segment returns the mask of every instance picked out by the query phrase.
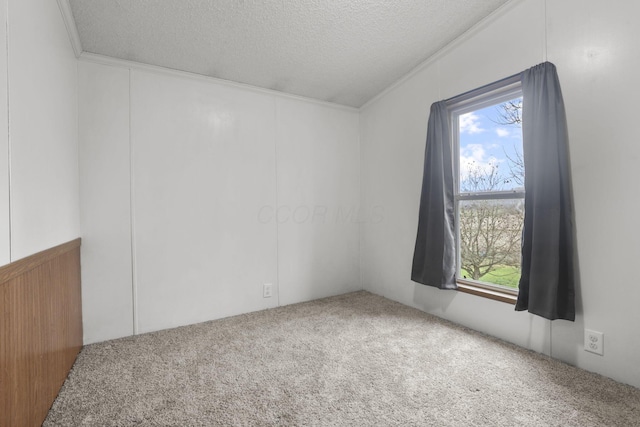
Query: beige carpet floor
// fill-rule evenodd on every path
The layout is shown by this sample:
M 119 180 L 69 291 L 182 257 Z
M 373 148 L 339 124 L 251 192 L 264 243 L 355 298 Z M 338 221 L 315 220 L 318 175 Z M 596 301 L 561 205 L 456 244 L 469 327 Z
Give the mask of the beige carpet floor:
M 587 372 L 450 323 L 367 292 L 354 293 L 185 327 L 85 346 L 43 425 L 48 426 L 465 426 L 640 426 L 640 390 Z

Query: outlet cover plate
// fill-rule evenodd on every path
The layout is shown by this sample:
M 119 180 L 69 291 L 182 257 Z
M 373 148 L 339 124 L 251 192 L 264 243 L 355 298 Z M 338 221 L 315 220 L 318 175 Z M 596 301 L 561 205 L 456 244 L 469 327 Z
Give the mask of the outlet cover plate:
M 603 355 L 604 345 L 604 340 L 603 333 L 601 332 L 585 329 L 584 343 L 584 347 L 585 351 L 591 352 L 599 355 Z
M 263 285 L 263 298 L 269 298 L 273 296 L 273 286 L 271 283 L 267 283 Z

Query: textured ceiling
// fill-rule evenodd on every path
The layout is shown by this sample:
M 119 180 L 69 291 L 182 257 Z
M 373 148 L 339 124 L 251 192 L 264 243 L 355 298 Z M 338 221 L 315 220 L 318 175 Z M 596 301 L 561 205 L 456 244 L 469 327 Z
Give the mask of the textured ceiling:
M 84 51 L 205 75 L 350 106 L 359 107 L 507 1 L 499 0 L 183 0 L 70 0 L 72 9 Z

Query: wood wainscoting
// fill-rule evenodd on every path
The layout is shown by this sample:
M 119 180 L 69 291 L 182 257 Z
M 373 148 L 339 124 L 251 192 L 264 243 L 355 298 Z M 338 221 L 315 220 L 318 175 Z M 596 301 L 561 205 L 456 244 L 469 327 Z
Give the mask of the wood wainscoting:
M 82 345 L 82 326 L 80 276 L 80 238 L 14 262 L 0 268 L 0 427 L 25 427 L 41 425 L 67 376 Z

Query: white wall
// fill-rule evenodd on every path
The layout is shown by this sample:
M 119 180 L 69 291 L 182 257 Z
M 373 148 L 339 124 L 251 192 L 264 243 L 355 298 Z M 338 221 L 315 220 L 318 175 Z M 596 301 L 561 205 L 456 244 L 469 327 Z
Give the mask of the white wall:
M 79 234 L 78 148 L 77 64 L 57 2 L 49 1 L 8 0 L 8 85 L 9 91 L 11 250 L 12 261 L 76 238 Z
M 640 3 L 636 1 L 615 2 L 615 7 L 594 0 L 586 2 L 576 1 L 548 2 L 548 59 L 558 65 L 569 124 L 581 283 L 580 294 L 583 315 L 578 318 L 575 325 L 565 322 L 553 324 L 552 347 L 554 356 L 588 369 L 640 387 L 640 336 L 636 327 L 640 324 L 640 289 L 633 278 L 634 267 L 640 258 L 640 230 L 637 225 L 640 202 L 634 183 L 640 182 L 640 146 L 634 126 L 636 122 L 635 105 L 640 91 L 637 84 L 637 71 L 640 66 L 640 29 L 635 18 L 640 16 Z M 600 357 L 582 351 L 583 327 L 604 332 L 605 357 Z
M 9 192 L 9 145 L 8 122 L 8 91 L 7 68 L 8 59 L 6 26 L 7 18 L 7 0 L 0 0 L 0 34 L 0 266 L 7 264 L 11 261 L 10 252 L 10 215 Z
M 319 206 L 331 213 L 357 206 L 359 191 L 358 111 L 312 102 L 182 74 L 94 57 L 80 62 L 81 159 L 83 256 L 83 305 L 85 343 L 183 325 L 360 289 L 358 222 L 302 217 L 305 211 Z M 262 284 L 274 284 L 274 297 L 262 298 Z M 296 217 L 287 217 L 287 213 L 299 207 Z
M 81 256 L 82 264 L 82 303 L 85 338 L 99 337 L 105 340 L 133 334 L 133 320 L 131 242 L 129 116 L 129 71 L 121 68 L 104 66 L 87 63 L 79 63 L 79 119 L 80 190 L 80 202 L 82 238 Z
M 259 94 L 195 80 L 168 77 L 135 69 L 132 73 L 132 124 L 135 262 L 139 333 L 166 328 L 277 306 L 277 298 L 263 299 L 262 288 L 263 283 L 277 283 L 276 262 L 276 225 L 259 223 L 257 214 L 262 206 L 274 205 L 276 199 L 274 98 Z
M 3 0 L 0 4 L 0 108 L 0 266 L 79 237 L 77 129 L 77 63 L 57 3 L 49 1 Z
M 640 4 L 632 1 L 617 2 L 615 7 L 595 0 L 558 2 L 539 0 L 513 1 L 361 110 L 362 204 L 369 209 L 379 205 L 384 211 L 384 220 L 377 222 L 368 221 L 362 225 L 362 259 L 363 285 L 365 289 L 523 346 L 640 387 L 640 365 L 635 355 L 640 354 L 640 337 L 635 329 L 640 320 L 636 302 L 640 299 L 640 290 L 628 276 L 640 254 L 640 232 L 635 225 L 640 203 L 633 190 L 635 183 L 640 181 L 640 170 L 636 166 L 639 150 L 632 126 L 636 89 L 634 75 L 640 62 L 636 41 L 640 38 L 640 29 L 631 18 L 640 14 Z M 443 291 L 417 284 L 409 280 L 415 238 L 429 104 L 511 75 L 548 59 L 557 65 L 568 115 L 581 282 L 578 294 L 576 322 L 548 321 L 527 313 L 513 312 L 513 306 L 453 291 Z M 583 352 L 584 327 L 605 332 L 605 356 Z
M 277 100 L 277 121 L 278 231 L 278 264 L 281 305 L 323 297 L 328 294 L 338 294 L 360 289 L 358 204 L 359 200 L 359 132 L 357 114 L 312 103 L 306 103 L 282 98 Z M 275 219 L 275 212 L 265 209 L 263 219 L 270 215 Z

